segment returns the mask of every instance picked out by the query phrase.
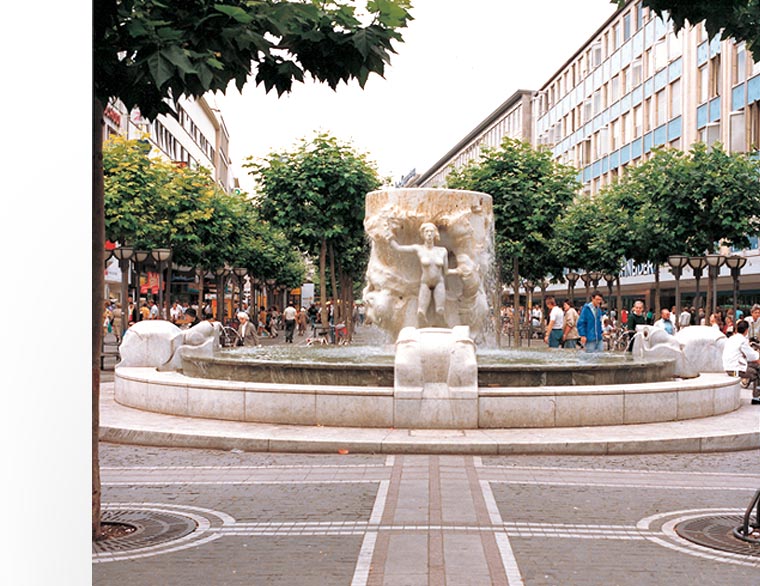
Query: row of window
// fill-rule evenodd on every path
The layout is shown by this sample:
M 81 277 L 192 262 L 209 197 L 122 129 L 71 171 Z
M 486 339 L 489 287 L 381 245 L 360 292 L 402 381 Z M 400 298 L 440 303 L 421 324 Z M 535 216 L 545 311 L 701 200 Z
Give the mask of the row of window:
M 212 144 L 205 136 L 187 113 L 182 106 L 179 106 L 179 120 L 181 125 L 188 133 L 204 154 L 213 162 L 215 159 L 215 150 L 212 145 Z

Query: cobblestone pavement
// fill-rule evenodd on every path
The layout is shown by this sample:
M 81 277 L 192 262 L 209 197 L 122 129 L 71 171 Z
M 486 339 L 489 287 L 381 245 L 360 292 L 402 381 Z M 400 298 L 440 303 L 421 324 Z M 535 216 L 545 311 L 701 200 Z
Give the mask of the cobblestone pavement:
M 136 549 L 113 548 L 93 554 L 93 583 L 143 585 L 401 585 L 611 586 L 760 584 L 760 556 L 706 549 L 676 536 L 674 528 L 679 520 L 699 516 L 743 513 L 760 484 L 760 451 L 728 453 L 597 457 L 543 456 L 500 457 L 267 454 L 101 444 L 101 457 L 104 509 L 151 511 L 193 519 L 197 530 L 178 539 Z

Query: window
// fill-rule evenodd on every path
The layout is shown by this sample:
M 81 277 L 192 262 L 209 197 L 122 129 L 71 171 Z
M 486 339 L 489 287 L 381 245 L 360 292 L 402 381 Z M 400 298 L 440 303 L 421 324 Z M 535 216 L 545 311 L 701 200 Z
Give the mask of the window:
M 749 147 L 751 151 L 756 151 L 760 150 L 760 103 L 754 102 L 748 106 L 747 111 L 749 118 L 748 128 L 749 136 Z
M 709 98 L 713 98 L 720 95 L 720 84 L 721 64 L 720 53 L 710 60 L 709 65 Z
M 618 149 L 623 143 L 623 139 L 621 133 L 622 125 L 620 119 L 612 122 L 610 126 L 611 134 L 611 146 L 612 150 Z
M 670 113 L 671 118 L 673 118 L 681 115 L 682 111 L 681 104 L 681 80 L 677 80 L 671 84 L 670 93 Z
M 620 91 L 620 77 L 621 76 L 617 75 L 611 79 L 609 89 L 609 101 L 611 104 L 615 102 L 619 99 Z
M 623 143 L 632 141 L 634 137 L 633 129 L 634 114 L 629 112 L 625 114 L 621 117 L 622 135 L 621 140 Z
M 633 134 L 630 138 L 639 137 L 643 134 L 643 106 L 639 105 L 633 109 Z
M 656 103 L 656 126 L 660 126 L 666 122 L 668 118 L 667 114 L 667 110 L 666 91 L 662 90 L 655 95 Z
M 601 41 L 597 41 L 591 48 L 591 68 L 595 68 L 601 65 L 602 59 L 602 45 Z
M 747 54 L 745 43 L 740 44 L 735 46 L 733 77 L 733 83 L 734 85 L 742 82 L 746 80 Z
M 639 58 L 632 62 L 630 69 L 630 79 L 629 86 L 633 88 L 639 85 L 642 81 L 642 60 Z
M 623 18 L 623 42 L 627 41 L 631 35 L 631 15 L 629 11 Z
M 709 88 L 708 68 L 706 64 L 698 69 L 698 102 L 703 103 L 708 100 Z

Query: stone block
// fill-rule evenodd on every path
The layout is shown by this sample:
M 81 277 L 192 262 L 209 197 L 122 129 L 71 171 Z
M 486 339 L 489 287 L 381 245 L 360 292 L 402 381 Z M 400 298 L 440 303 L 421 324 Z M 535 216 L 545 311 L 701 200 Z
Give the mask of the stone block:
M 301 425 L 315 425 L 317 421 L 316 414 L 316 393 L 292 393 L 245 391 L 245 420 L 266 423 L 275 423 Z
M 231 389 L 226 390 L 188 386 L 188 394 L 189 416 L 238 421 L 245 421 L 245 395 L 243 391 Z
M 556 398 L 556 408 L 555 425 L 559 427 L 567 427 L 597 425 L 616 425 L 624 423 L 624 401 L 623 394 L 605 394 L 589 392 L 588 394 L 558 394 Z
M 624 423 L 642 423 L 672 421 L 678 418 L 678 397 L 676 393 L 672 392 L 646 393 L 634 392 L 624 392 Z
M 158 384 L 152 382 L 148 384 L 145 403 L 145 409 L 171 415 L 188 416 L 188 407 L 187 386 L 183 385 L 178 385 Z
M 555 411 L 556 401 L 554 395 L 529 396 L 482 396 L 479 400 L 479 428 L 516 428 L 553 427 L 555 423 Z
M 316 424 L 328 426 L 367 427 L 393 427 L 393 396 L 366 395 L 328 394 L 317 393 L 316 398 Z

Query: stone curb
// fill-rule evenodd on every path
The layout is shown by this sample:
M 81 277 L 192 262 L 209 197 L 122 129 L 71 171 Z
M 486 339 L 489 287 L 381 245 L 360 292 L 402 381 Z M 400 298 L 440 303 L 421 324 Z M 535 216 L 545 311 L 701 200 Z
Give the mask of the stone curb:
M 113 385 L 107 383 L 101 386 L 101 441 L 125 444 L 268 452 L 333 453 L 344 450 L 355 453 L 408 454 L 467 454 L 471 455 L 564 454 L 585 455 L 694 452 L 711 452 L 760 449 L 760 406 L 750 405 L 747 393 L 739 410 L 727 414 L 708 418 L 662 423 L 569 428 L 454 430 L 416 430 L 277 425 L 222 421 L 150 413 L 118 405 L 113 399 Z

